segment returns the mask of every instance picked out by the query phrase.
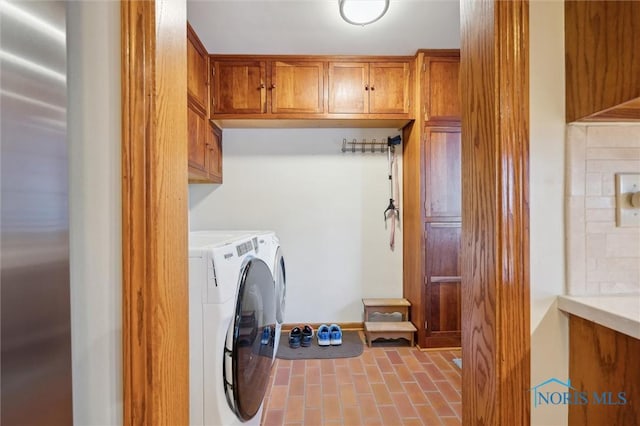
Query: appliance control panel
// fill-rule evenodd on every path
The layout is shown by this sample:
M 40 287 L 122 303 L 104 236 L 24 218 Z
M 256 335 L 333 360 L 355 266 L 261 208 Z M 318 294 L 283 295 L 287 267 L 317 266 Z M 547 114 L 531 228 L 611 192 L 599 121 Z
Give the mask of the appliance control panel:
M 253 245 L 251 241 L 247 241 L 236 246 L 237 255 L 240 257 L 254 249 Z

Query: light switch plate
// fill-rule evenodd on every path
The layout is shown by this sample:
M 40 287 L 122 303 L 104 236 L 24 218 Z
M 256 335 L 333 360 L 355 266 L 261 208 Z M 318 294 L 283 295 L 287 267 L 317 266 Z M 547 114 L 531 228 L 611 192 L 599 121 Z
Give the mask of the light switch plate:
M 640 209 L 631 205 L 631 196 L 635 193 L 640 191 L 640 173 L 619 173 L 615 175 L 616 179 L 616 226 L 621 227 L 640 227 Z

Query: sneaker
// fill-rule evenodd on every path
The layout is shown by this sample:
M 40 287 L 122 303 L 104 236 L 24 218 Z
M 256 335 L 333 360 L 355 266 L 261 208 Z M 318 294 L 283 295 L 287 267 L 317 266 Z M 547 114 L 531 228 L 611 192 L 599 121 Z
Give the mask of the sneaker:
M 342 343 L 342 332 L 340 327 L 336 324 L 332 324 L 330 327 L 330 344 L 333 345 L 341 345 Z
M 307 347 L 311 346 L 313 335 L 314 337 L 314 331 L 312 327 L 308 325 L 305 325 L 302 330 L 302 335 L 301 346 L 303 347 Z
M 327 324 L 322 324 L 318 329 L 317 335 L 318 345 L 321 346 L 329 346 L 330 344 L 330 331 L 329 326 L 325 325 Z
M 290 331 L 289 336 L 289 345 L 290 347 L 295 349 L 300 347 L 301 343 L 302 336 L 302 332 L 300 328 L 299 327 L 295 327 Z
M 261 344 L 263 345 L 267 345 L 271 341 L 272 331 L 271 333 L 271 328 L 270 326 L 266 326 L 263 330 L 261 338 Z

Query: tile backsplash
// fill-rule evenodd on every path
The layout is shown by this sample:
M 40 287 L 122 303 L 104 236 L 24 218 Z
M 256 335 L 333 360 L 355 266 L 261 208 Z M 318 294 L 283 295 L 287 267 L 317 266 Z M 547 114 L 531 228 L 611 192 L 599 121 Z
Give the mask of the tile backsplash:
M 615 173 L 640 173 L 640 125 L 595 125 L 569 125 L 567 129 L 566 202 L 567 293 L 573 295 L 640 292 L 640 227 L 627 228 L 615 227 Z

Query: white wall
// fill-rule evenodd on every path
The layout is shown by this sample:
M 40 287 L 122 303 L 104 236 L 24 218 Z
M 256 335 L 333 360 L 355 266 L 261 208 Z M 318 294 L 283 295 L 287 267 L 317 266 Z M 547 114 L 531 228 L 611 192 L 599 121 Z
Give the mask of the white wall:
M 388 233 L 383 220 L 383 212 L 388 203 L 387 155 L 379 153 L 341 153 L 342 139 L 383 139 L 400 133 L 393 129 L 228 129 L 223 132 L 223 166 L 224 180 L 222 185 L 190 185 L 190 228 L 194 230 L 207 229 L 274 229 L 280 238 L 287 264 L 288 284 L 285 323 L 348 322 L 362 321 L 362 297 L 402 297 L 402 249 L 401 228 L 396 231 L 396 248 L 393 253 L 388 246 Z
M 530 21 L 530 256 L 531 278 L 531 386 L 553 377 L 563 380 L 568 378 L 568 326 L 566 317 L 556 309 L 556 296 L 564 293 L 565 283 L 564 226 L 564 158 L 565 146 L 564 25 L 564 1 L 542 1 L 536 0 L 529 3 Z M 544 406 L 535 408 L 531 405 L 532 425 L 559 426 L 567 423 L 567 408 L 563 406 Z
M 68 123 L 70 166 L 70 242 L 73 396 L 74 425 L 122 425 L 122 408 L 121 241 L 120 102 L 120 3 L 110 1 L 87 2 L 67 2 L 68 56 Z

